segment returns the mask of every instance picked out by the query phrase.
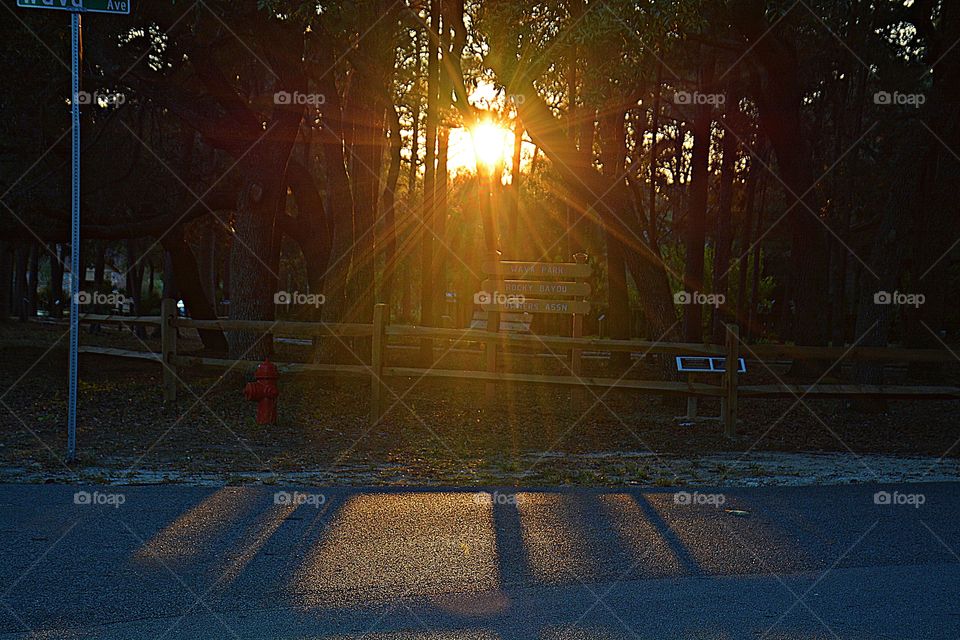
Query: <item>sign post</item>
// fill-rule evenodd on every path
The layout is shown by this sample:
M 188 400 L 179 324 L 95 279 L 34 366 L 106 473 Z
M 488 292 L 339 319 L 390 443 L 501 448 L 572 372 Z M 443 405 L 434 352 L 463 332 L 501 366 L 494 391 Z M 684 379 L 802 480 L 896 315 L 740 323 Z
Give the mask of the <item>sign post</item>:
M 80 274 L 80 159 L 81 154 L 80 117 L 80 80 L 81 54 L 80 47 L 82 22 L 80 13 L 71 13 L 72 71 L 72 92 L 71 96 L 72 116 L 72 192 L 70 316 L 69 388 L 68 413 L 68 445 L 67 462 L 73 462 L 76 458 L 76 431 L 79 325 L 79 304 L 80 284 L 85 274 Z
M 24 8 L 62 10 L 71 12 L 71 56 L 72 60 L 71 97 L 72 130 L 71 233 L 70 328 L 68 423 L 67 462 L 73 462 L 76 458 L 76 421 L 78 374 L 79 313 L 79 301 L 80 285 L 84 276 L 80 271 L 80 159 L 81 152 L 80 121 L 80 71 L 82 63 L 81 38 L 82 30 L 81 13 L 106 13 L 129 15 L 131 0 L 17 0 L 17 7 Z

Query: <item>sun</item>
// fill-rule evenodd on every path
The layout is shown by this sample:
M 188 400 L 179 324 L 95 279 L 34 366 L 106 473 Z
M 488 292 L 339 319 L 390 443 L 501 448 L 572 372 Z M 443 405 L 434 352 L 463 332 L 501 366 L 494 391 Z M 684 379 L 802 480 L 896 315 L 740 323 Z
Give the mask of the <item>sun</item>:
M 482 122 L 470 128 L 470 135 L 476 164 L 489 169 L 505 161 L 505 155 L 508 148 L 508 142 L 512 147 L 512 141 L 508 141 L 508 137 L 512 137 L 512 132 L 492 122 Z

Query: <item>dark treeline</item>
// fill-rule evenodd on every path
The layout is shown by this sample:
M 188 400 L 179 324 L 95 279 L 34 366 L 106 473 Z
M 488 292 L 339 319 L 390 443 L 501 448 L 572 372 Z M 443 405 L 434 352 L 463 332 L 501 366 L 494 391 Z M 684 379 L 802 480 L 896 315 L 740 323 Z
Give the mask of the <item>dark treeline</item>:
M 197 318 L 276 319 L 278 312 L 306 320 L 369 323 L 375 301 L 388 303 L 393 319 L 437 326 L 449 315 L 460 327 L 469 320 L 484 261 L 499 252 L 503 259 L 565 261 L 585 251 L 594 267 L 591 326 L 613 337 L 722 342 L 725 322 L 737 322 L 749 337 L 809 345 L 848 344 L 938 347 L 960 320 L 955 300 L 960 114 L 960 5 L 944 0 L 851 0 L 799 3 L 752 0 L 568 0 L 524 2 L 494 0 L 218 1 L 197 4 L 152 0 L 134 3 L 133 16 L 88 16 L 84 32 L 83 182 L 84 290 L 126 292 L 130 312 L 155 313 L 162 294 L 178 297 Z M 69 264 L 69 96 L 67 16 L 58 12 L 20 11 L 2 19 L 2 62 L 9 85 L 2 99 L 0 318 L 64 314 L 64 260 Z M 497 161 L 478 172 L 451 168 L 467 137 L 454 135 L 485 121 L 515 134 Z M 206 348 L 257 359 L 270 349 L 249 336 L 209 333 Z M 323 305 L 277 305 L 280 290 L 324 295 Z M 316 358 L 339 358 L 335 344 L 322 344 Z

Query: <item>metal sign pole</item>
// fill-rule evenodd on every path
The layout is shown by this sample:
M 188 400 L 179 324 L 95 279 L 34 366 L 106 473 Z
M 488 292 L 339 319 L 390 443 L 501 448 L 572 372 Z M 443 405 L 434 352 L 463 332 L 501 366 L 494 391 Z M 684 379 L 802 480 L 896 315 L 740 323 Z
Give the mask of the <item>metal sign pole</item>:
M 80 127 L 80 51 L 81 13 L 71 13 L 72 67 L 72 203 L 70 329 L 68 423 L 68 445 L 67 462 L 76 461 L 76 433 L 78 370 L 79 315 L 79 301 L 80 285 L 84 276 L 80 272 L 80 155 L 81 146 Z
M 82 12 L 129 15 L 131 11 L 131 0 L 60 0 L 58 5 L 52 0 L 17 0 L 17 7 L 31 9 L 51 9 L 71 12 L 72 76 L 72 194 L 70 319 L 69 386 L 68 411 L 68 443 L 67 462 L 76 461 L 76 440 L 79 321 L 79 291 L 85 275 L 80 273 L 80 155 L 81 151 L 80 122 L 80 77 L 82 62 L 81 38 L 82 34 Z

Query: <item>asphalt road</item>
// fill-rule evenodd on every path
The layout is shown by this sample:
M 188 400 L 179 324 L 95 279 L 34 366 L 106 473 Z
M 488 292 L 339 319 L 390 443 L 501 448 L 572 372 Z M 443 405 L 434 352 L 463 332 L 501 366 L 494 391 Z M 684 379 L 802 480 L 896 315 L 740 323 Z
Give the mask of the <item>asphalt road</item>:
M 178 486 L 126 487 L 43 485 L 0 486 L 0 639 L 98 638 L 103 639 L 195 638 L 386 640 L 580 640 L 692 638 L 703 639 L 957 638 L 960 634 L 960 484 L 697 490 L 693 495 L 670 490 L 487 491 L 360 490 L 260 487 L 210 489 Z M 887 491 L 893 504 L 876 504 L 877 491 Z

